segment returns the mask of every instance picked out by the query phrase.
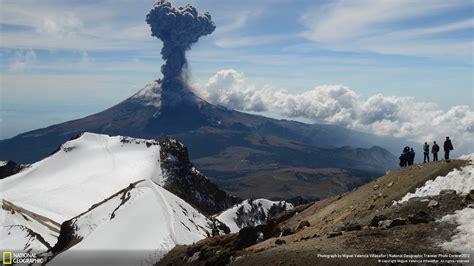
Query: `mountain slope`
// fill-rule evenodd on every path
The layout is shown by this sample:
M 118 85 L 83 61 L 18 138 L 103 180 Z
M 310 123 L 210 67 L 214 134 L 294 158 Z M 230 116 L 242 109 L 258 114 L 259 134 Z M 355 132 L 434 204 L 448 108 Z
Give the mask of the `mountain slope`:
M 0 235 L 2 239 L 0 246 L 5 250 L 27 251 L 32 250 L 42 252 L 52 248 L 56 255 L 79 242 L 75 240 L 84 240 L 77 248 L 93 248 L 97 243 L 104 246 L 100 250 L 112 245 L 121 231 L 116 228 L 137 228 L 130 237 L 139 236 L 140 228 L 150 227 L 145 232 L 151 233 L 148 249 L 154 251 L 148 254 L 155 259 L 161 256 L 176 244 L 191 243 L 208 236 L 227 230 L 226 226 L 212 218 L 206 216 L 224 211 L 242 200 L 221 190 L 206 177 L 197 171 L 188 159 L 186 146 L 173 139 L 148 140 L 117 136 L 113 137 L 89 133 L 85 133 L 65 143 L 52 155 L 26 168 L 19 173 L 0 180 L 0 197 L 2 204 L 0 211 Z M 167 189 L 181 193 L 187 193 L 183 200 Z M 134 243 L 132 237 L 120 248 L 127 248 L 126 244 Z M 72 221 L 77 221 L 71 229 L 64 231 Z M 77 237 L 72 238 L 72 231 Z M 104 239 L 98 242 L 93 239 Z M 137 216 L 143 217 L 137 220 Z
M 51 265 L 62 265 L 76 262 L 87 263 L 88 259 L 84 259 L 83 251 L 101 251 L 89 258 L 94 264 L 105 263 L 111 263 L 110 259 L 125 264 L 135 265 L 144 263 L 151 264 L 157 261 L 177 244 L 190 244 L 212 235 L 214 223 L 205 216 L 197 211 L 189 204 L 148 179 L 144 181 L 139 181 L 118 192 L 103 202 L 95 205 L 86 212 L 64 223 L 61 228 L 61 234 L 57 244 L 52 250 L 57 256 L 52 260 Z
M 247 114 L 206 103 L 187 89 L 163 91 L 159 80 L 149 84 L 143 89 L 128 99 L 102 112 L 84 118 L 63 123 L 21 134 L 11 139 L 0 141 L 0 159 L 12 159 L 19 162 L 33 162 L 47 156 L 62 143 L 83 132 L 90 132 L 113 135 L 123 135 L 141 138 L 155 138 L 165 136 L 172 136 L 185 143 L 190 147 L 190 157 L 203 173 L 211 177 L 220 187 L 237 192 L 242 191 L 233 179 L 247 177 L 282 168 L 342 168 L 350 172 L 352 177 L 369 177 L 382 174 L 388 169 L 396 167 L 396 158 L 384 149 L 377 147 L 366 149 L 375 145 L 390 142 L 383 139 L 349 130 L 341 127 L 326 125 L 310 125 L 292 121 L 273 119 L 261 116 Z M 258 196 L 258 188 L 253 195 Z M 311 195 L 316 198 L 321 195 Z
M 474 214 L 474 189 L 472 181 L 474 161 L 454 160 L 448 163 L 444 161 L 412 166 L 392 172 L 354 190 L 289 212 L 266 227 L 258 227 L 227 236 L 220 236 L 203 240 L 191 246 L 178 246 L 165 256 L 159 265 L 169 265 L 199 254 L 199 259 L 194 261 L 192 265 L 204 265 L 208 263 L 230 263 L 234 265 L 271 265 L 275 264 L 292 265 L 315 265 L 350 264 L 377 265 L 377 259 L 385 259 L 387 264 L 393 259 L 407 260 L 417 258 L 409 256 L 419 254 L 447 254 L 435 259 L 460 260 L 456 263 L 470 264 L 468 257 L 455 257 L 455 252 L 474 253 L 469 239 L 474 233 L 471 225 Z M 274 232 L 262 241 L 257 240 L 260 232 Z M 415 192 L 417 197 L 397 203 L 408 194 Z M 331 257 L 331 254 L 347 254 L 346 258 Z M 247 245 L 242 247 L 238 244 L 243 238 L 247 239 Z M 451 186 L 443 186 L 444 191 L 439 189 L 439 185 L 449 181 Z M 364 255 L 375 254 L 371 257 L 356 257 L 355 254 Z M 387 257 L 387 254 L 398 254 L 402 257 Z

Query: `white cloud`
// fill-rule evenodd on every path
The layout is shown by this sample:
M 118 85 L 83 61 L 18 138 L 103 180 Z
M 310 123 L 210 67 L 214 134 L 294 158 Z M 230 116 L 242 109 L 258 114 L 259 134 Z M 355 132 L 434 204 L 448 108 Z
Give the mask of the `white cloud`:
M 332 50 L 372 52 L 413 56 L 444 57 L 470 57 L 474 46 L 471 40 L 464 38 L 456 38 L 436 37 L 440 34 L 472 29 L 474 25 L 474 19 L 457 18 L 459 21 L 446 20 L 442 24 L 432 17 L 446 17 L 454 11 L 464 8 L 472 8 L 472 2 L 455 0 L 451 1 L 434 0 L 430 1 L 385 1 L 371 0 L 349 1 L 337 0 L 325 5 L 311 8 L 300 17 L 300 22 L 305 28 L 302 36 Z M 412 22 L 420 19 L 424 19 L 425 24 Z
M 30 49 L 28 50 L 19 50 L 15 51 L 14 55 L 10 58 L 10 61 L 8 65 L 8 70 L 12 72 L 20 72 L 24 71 L 36 62 L 37 57 L 35 52 L 33 52 L 35 51 Z
M 247 82 L 243 74 L 231 69 L 218 71 L 205 85 L 199 87 L 198 94 L 210 102 L 238 110 L 259 112 L 264 111 L 276 112 L 284 116 L 292 118 L 307 118 L 315 122 L 341 125 L 358 130 L 382 135 L 400 137 L 419 142 L 438 140 L 443 140 L 445 136 L 451 136 L 459 152 L 472 152 L 474 140 L 474 112 L 467 106 L 453 106 L 447 112 L 443 111 L 434 103 L 418 101 L 412 97 L 400 97 L 377 94 L 363 100 L 353 89 L 340 85 L 325 85 L 300 93 L 291 93 L 287 91 L 274 89 L 270 85 L 259 88 Z

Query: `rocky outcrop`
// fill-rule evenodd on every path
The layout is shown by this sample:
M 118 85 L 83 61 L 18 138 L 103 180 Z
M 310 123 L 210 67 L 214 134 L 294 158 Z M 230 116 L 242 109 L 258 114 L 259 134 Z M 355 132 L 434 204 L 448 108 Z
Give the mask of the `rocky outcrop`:
M 197 208 L 204 213 L 209 215 L 218 213 L 223 211 L 242 201 L 240 198 L 230 195 L 224 191 L 197 170 L 189 160 L 188 153 L 186 146 L 175 139 L 169 138 L 162 138 L 159 142 L 161 148 L 160 152 L 161 166 L 163 170 L 163 174 L 166 179 L 165 183 L 163 187 Z
M 21 171 L 26 166 L 19 164 L 18 164 L 15 162 L 10 160 L 5 162 L 0 162 L 0 179 L 2 179 L 15 174 Z

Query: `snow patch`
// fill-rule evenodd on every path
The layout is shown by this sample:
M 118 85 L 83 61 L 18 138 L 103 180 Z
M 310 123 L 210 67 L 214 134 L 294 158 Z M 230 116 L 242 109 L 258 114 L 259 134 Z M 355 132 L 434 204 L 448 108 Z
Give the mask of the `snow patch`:
M 0 161 L 0 167 L 2 167 L 6 165 L 7 165 L 8 161 Z
M 441 244 L 441 247 L 449 251 L 462 253 L 466 254 L 469 253 L 472 257 L 474 254 L 474 228 L 473 224 L 474 218 L 474 208 L 465 208 L 461 210 L 457 210 L 454 214 L 446 215 L 440 219 L 441 222 L 445 222 L 457 224 L 457 232 L 451 239 L 451 240 Z
M 439 195 L 441 190 L 445 190 L 449 189 L 454 190 L 460 194 L 470 193 L 469 192 L 474 189 L 474 165 L 472 162 L 471 164 L 463 167 L 460 170 L 456 169 L 450 172 L 445 176 L 438 176 L 433 180 L 429 180 L 422 186 L 416 189 L 415 193 L 409 193 L 404 196 L 398 203 L 405 202 L 412 198 L 417 197 L 421 197 Z M 474 154 L 472 154 L 464 158 L 474 158 Z

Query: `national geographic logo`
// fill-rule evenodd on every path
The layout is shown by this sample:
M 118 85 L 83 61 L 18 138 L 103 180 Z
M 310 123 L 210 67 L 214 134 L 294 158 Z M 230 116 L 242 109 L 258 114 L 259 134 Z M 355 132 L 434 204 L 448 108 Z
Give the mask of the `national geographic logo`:
M 41 264 L 44 262 L 43 258 L 38 258 L 36 253 L 13 252 L 11 252 L 13 251 L 3 251 L 2 254 L 2 265 L 23 264 Z

